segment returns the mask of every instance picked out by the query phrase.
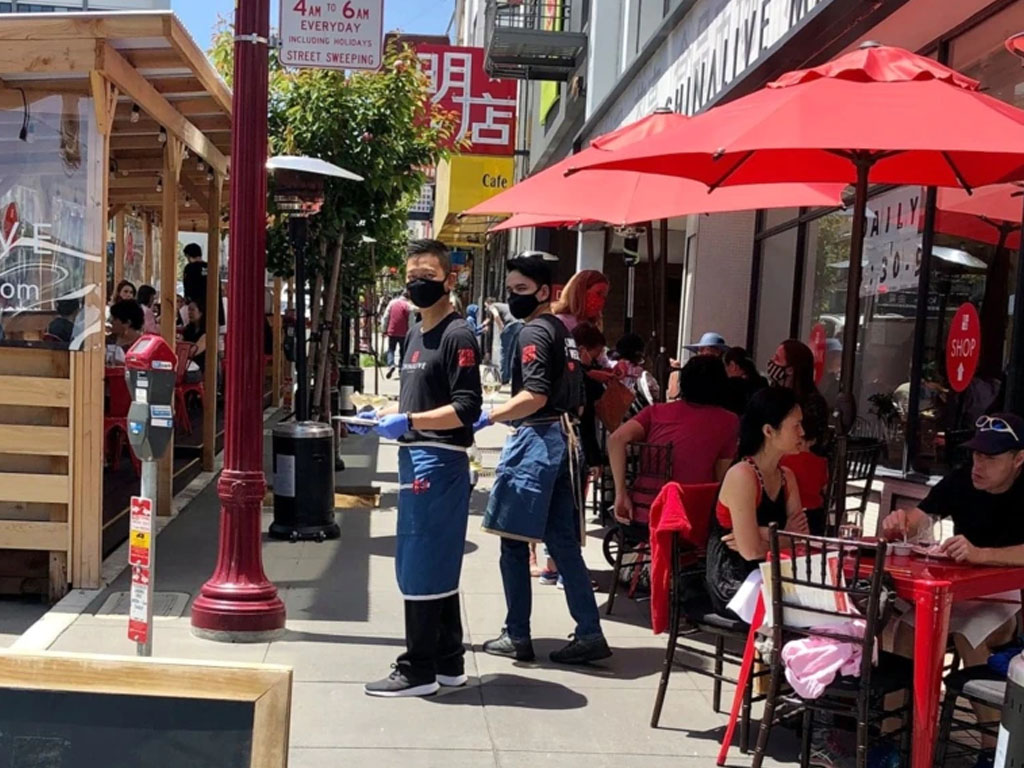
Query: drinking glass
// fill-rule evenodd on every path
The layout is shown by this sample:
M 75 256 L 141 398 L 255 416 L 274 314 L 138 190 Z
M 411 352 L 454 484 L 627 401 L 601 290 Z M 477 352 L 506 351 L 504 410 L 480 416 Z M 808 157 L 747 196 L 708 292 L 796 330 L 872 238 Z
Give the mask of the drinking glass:
M 501 389 L 501 377 L 499 368 L 495 365 L 487 364 L 482 367 L 481 378 L 482 387 L 489 399 L 489 407 L 493 409 L 494 401 L 493 403 L 494 395 Z

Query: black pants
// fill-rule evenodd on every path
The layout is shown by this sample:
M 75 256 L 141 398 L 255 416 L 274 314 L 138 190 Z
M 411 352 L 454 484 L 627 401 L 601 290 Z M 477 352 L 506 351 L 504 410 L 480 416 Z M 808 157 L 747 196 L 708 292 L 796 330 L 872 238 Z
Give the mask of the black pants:
M 463 674 L 465 649 L 463 645 L 463 635 L 459 594 L 455 594 L 444 598 L 433 600 L 405 600 L 405 613 L 406 652 L 398 657 L 397 662 L 411 677 L 433 680 L 436 674 L 455 676 Z

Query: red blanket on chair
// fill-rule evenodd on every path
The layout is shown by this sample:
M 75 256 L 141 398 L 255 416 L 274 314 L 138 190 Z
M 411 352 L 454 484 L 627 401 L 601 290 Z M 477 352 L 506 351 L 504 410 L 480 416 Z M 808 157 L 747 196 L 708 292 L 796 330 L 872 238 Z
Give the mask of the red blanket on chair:
M 663 487 L 650 508 L 650 533 L 652 554 L 651 575 L 651 619 L 653 632 L 658 635 L 668 628 L 670 587 L 673 569 L 672 556 L 672 533 L 679 532 L 682 541 L 693 546 L 694 561 L 706 547 L 712 508 L 719 488 L 719 483 L 687 485 L 671 482 Z

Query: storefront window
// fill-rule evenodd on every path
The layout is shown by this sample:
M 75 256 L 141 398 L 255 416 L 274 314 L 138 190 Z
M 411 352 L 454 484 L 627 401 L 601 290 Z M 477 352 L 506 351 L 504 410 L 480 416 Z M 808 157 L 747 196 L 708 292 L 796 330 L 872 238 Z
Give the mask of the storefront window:
M 87 281 L 87 264 L 102 260 L 91 241 L 97 217 L 102 215 L 89 188 L 89 148 L 92 117 L 92 99 L 72 94 L 41 96 L 36 92 L 8 88 L 0 91 L 0 235 L 0 344 L 44 341 L 80 347 L 84 336 L 99 329 L 97 323 L 84 321 L 83 301 L 100 287 Z
M 790 337 L 790 326 L 792 311 L 794 272 L 796 264 L 797 228 L 793 227 L 763 240 L 761 245 L 760 291 L 758 301 L 758 313 L 755 334 L 754 359 L 758 366 L 763 368 L 779 344 Z
M 851 216 L 844 212 L 835 212 L 811 221 L 807 225 L 807 248 L 802 295 L 801 321 L 799 338 L 806 343 L 810 341 L 813 329 L 820 324 L 823 328 L 826 341 L 826 353 L 825 370 L 818 386 L 831 408 L 834 404 L 839 392 L 839 379 L 841 371 L 841 358 L 849 259 Z

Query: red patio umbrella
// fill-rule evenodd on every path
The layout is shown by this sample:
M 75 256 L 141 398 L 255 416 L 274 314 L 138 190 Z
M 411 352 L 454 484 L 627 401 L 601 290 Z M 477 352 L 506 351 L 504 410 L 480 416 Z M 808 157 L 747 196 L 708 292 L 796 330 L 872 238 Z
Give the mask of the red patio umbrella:
M 516 214 L 488 229 L 488 233 L 495 233 L 522 228 L 555 228 L 568 227 L 591 222 L 583 222 L 577 219 L 568 219 L 536 214 Z
M 843 184 L 760 184 L 718 190 L 709 195 L 706 185 L 691 180 L 652 173 L 624 173 L 620 171 L 567 177 L 566 171 L 581 163 L 602 161 L 617 155 L 620 150 L 685 125 L 691 118 L 661 109 L 651 115 L 593 140 L 588 148 L 516 184 L 509 189 L 466 211 L 463 215 L 484 215 L 522 213 L 542 215 L 550 219 L 599 221 L 622 226 L 693 214 L 807 206 L 833 206 L 839 204 Z
M 934 61 L 899 48 L 868 44 L 821 66 L 787 73 L 761 90 L 711 110 L 609 156 L 575 156 L 569 173 L 587 169 L 581 176 L 612 169 L 681 176 L 700 180 L 719 192 L 731 185 L 783 182 L 844 182 L 856 184 L 846 317 L 858 318 L 865 216 L 869 181 L 876 183 L 974 187 L 1024 178 L 1024 111 L 979 92 L 978 82 Z M 844 329 L 842 393 L 850 395 L 855 362 L 857 323 L 849 322 Z

